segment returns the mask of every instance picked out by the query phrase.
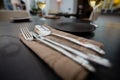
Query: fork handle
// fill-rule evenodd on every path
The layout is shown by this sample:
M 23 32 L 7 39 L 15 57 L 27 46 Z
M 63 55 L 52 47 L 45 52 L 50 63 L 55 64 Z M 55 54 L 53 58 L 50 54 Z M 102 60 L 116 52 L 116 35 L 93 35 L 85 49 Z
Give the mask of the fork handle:
M 85 68 L 92 72 L 96 71 L 95 70 L 95 69 L 91 64 L 90 66 L 89 62 L 81 57 L 73 55 L 67 51 L 62 48 L 55 45 L 44 40 L 36 37 L 37 40 L 47 45 L 56 50 L 60 52 L 66 56 L 70 58 L 76 62 L 80 64 Z
M 77 40 L 73 38 L 61 35 L 60 34 L 52 33 L 54 35 L 65 39 L 75 43 L 84 47 L 90 48 L 91 49 L 101 54 L 105 54 L 105 53 L 101 48 L 96 45 L 88 43 L 84 43 Z

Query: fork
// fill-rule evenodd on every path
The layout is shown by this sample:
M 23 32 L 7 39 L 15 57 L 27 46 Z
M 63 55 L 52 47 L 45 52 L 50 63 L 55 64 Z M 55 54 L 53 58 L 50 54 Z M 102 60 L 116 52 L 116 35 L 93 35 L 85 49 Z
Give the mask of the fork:
M 81 57 L 74 55 L 60 47 L 57 46 L 44 40 L 41 38 L 37 37 L 37 34 L 33 32 L 30 32 L 28 28 L 26 27 L 22 27 L 24 28 L 20 28 L 20 30 L 22 34 L 25 39 L 31 41 L 32 40 L 36 40 L 41 42 L 45 44 L 46 45 L 47 45 L 52 48 L 53 48 L 58 51 L 70 58 L 76 62 L 80 64 L 85 68 L 90 71 L 93 72 L 95 71 L 95 69 L 92 65 L 91 66 L 87 60 Z M 34 36 L 34 37 L 33 38 L 33 36 Z

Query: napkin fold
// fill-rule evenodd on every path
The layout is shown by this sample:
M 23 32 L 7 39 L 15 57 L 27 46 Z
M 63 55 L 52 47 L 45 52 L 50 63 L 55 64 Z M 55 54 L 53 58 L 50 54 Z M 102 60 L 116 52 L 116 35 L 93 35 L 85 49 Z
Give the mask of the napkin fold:
M 26 45 L 32 50 L 36 53 L 34 54 L 36 54 L 52 68 L 56 73 L 57 74 L 64 80 L 84 80 L 86 77 L 88 73 L 88 71 L 83 67 L 79 64 L 75 62 L 69 58 L 52 48 L 40 42 L 36 41 L 28 41 L 24 39 L 22 35 L 20 35 L 20 38 L 22 42 Z M 92 54 L 97 54 L 97 53 L 87 48 L 80 46 L 78 46 L 78 45 L 64 39 L 51 35 L 50 35 L 46 37 L 50 39 L 51 39 L 63 44 L 67 45 L 71 47 L 73 47 L 84 52 L 90 52 Z M 63 35 L 67 36 L 72 37 L 80 41 L 85 41 L 86 43 L 86 41 L 93 44 L 100 46 L 98 47 L 103 47 L 103 44 L 99 42 L 92 40 L 87 39 L 73 35 L 65 32 L 59 31 L 54 29 L 49 26 L 46 27 L 49 27 L 52 31 L 52 32 Z

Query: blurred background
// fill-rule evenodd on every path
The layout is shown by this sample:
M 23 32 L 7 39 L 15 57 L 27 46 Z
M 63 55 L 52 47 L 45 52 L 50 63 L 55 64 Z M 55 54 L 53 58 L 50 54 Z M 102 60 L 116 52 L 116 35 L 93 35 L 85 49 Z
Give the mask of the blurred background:
M 0 9 L 3 10 L 5 9 L 10 10 L 24 10 L 31 11 L 38 10 L 37 2 L 38 4 L 38 2 L 42 2 L 46 3 L 46 5 L 43 11 L 44 11 L 45 15 L 48 15 L 50 13 L 60 13 L 75 14 L 80 15 L 78 14 L 83 14 L 85 16 L 89 16 L 90 12 L 91 10 L 92 12 L 92 8 L 91 4 L 89 4 L 90 2 L 99 1 L 97 2 L 102 1 L 102 5 L 99 8 L 101 12 L 101 13 L 106 14 L 106 13 L 109 14 L 120 14 L 120 0 L 68 0 L 70 1 L 66 0 L 0 0 Z M 17 2 L 19 1 L 20 3 Z M 14 7 L 17 6 L 16 8 Z

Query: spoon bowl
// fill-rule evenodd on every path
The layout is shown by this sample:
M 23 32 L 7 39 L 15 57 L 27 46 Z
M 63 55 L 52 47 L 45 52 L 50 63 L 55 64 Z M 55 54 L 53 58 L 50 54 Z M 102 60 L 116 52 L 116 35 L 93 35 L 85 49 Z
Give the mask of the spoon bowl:
M 51 34 L 52 33 L 51 30 L 46 27 L 41 26 L 39 25 L 35 25 L 35 31 L 42 36 L 47 36 Z

